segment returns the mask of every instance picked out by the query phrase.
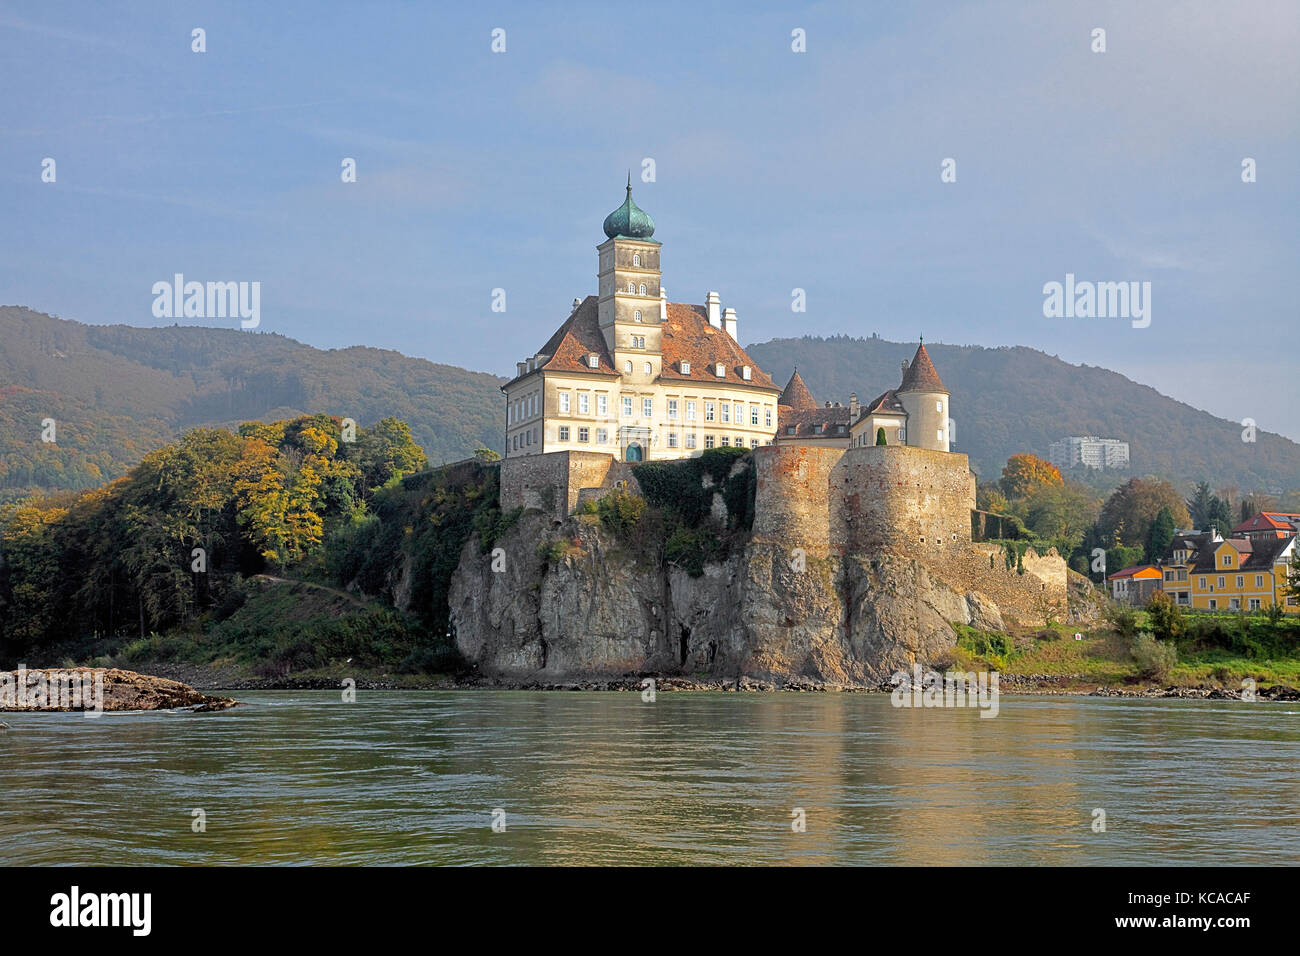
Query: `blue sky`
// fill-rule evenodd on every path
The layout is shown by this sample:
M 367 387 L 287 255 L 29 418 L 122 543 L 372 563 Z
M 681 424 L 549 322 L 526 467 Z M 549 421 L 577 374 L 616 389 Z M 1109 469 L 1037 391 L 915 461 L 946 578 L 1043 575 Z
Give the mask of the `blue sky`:
M 593 293 L 602 218 L 621 202 L 626 171 L 663 244 L 664 285 L 674 301 L 700 302 L 711 288 L 738 311 L 743 343 L 803 333 L 1036 347 L 1075 363 L 1106 366 L 1198 407 L 1300 439 L 1300 386 L 1295 371 L 1300 193 L 1300 3 L 980 3 L 738 5 L 726 12 L 704 4 L 402 4 L 0 3 L 0 201 L 7 239 L 0 262 L 0 300 L 92 323 L 154 324 L 152 285 L 181 271 L 188 279 L 261 281 L 263 327 L 327 349 L 361 343 L 502 374 L 541 345 L 579 297 Z M 1152 282 L 1152 324 L 1139 330 L 1123 319 L 1044 319 L 1042 286 L 1069 273 L 1086 280 Z M 357 159 L 358 182 L 340 182 L 342 158 Z M 57 183 L 40 182 L 42 158 L 57 160 Z M 1258 182 L 1241 183 L 1242 158 L 1257 160 Z M 955 158 L 958 182 L 940 183 L 940 163 Z M 206 30 L 207 53 L 191 53 L 192 28 Z M 506 30 L 506 53 L 490 52 L 492 29 Z M 792 29 L 806 30 L 807 53 L 791 52 Z M 643 158 L 655 159 L 656 182 L 639 182 Z M 507 312 L 491 312 L 491 291 L 506 289 Z M 806 289 L 807 312 L 791 312 L 793 288 Z M 1107 52 L 1089 50 L 1095 27 L 1106 29 Z

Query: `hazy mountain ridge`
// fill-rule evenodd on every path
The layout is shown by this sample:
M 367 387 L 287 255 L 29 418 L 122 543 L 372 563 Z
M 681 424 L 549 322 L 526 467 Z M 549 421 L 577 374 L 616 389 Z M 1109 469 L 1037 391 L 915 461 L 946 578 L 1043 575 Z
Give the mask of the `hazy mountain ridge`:
M 318 412 L 356 419 L 362 426 L 389 415 L 409 421 L 415 438 L 434 464 L 466 457 L 481 443 L 495 448 L 502 441 L 500 377 L 366 347 L 323 351 L 280 335 L 179 325 L 166 327 L 91 326 L 18 307 L 0 308 L 0 489 L 92 487 L 123 474 L 151 450 L 187 428 Z M 55 419 L 58 444 L 41 443 L 41 421 Z
M 148 327 L 86 325 L 18 307 L 0 307 L 0 492 L 10 498 L 19 488 L 89 488 L 122 475 L 146 454 L 181 432 L 197 425 L 230 426 L 246 420 L 271 420 L 318 412 L 355 418 L 363 426 L 387 415 L 405 419 L 433 464 L 468 457 L 479 444 L 501 451 L 503 402 L 499 377 L 363 346 L 323 351 L 280 335 L 190 326 Z M 1093 434 L 1130 441 L 1134 474 L 1157 473 L 1186 484 L 1203 478 L 1216 487 L 1235 485 L 1243 491 L 1300 489 L 1300 444 L 1264 431 L 1252 445 L 1241 441 L 1241 424 L 1217 418 L 1101 367 L 1075 366 L 1031 348 L 926 345 L 952 397 L 958 445 L 982 475 L 995 478 L 1009 455 L 1027 450 L 1046 456 L 1050 442 L 1070 434 Z M 841 336 L 774 340 L 748 347 L 749 354 L 782 385 L 796 364 L 817 399 L 845 402 L 853 390 L 864 404 L 900 382 L 900 362 L 913 356 L 915 344 Z M 59 444 L 40 442 L 41 420 L 56 419 Z
M 1243 491 L 1284 491 L 1300 487 L 1300 445 L 1274 433 L 1258 432 L 1254 444 L 1242 441 L 1242 425 L 1212 415 L 1104 368 L 1074 365 L 1031 348 L 960 346 L 927 343 L 926 347 L 950 393 L 958 451 L 971 455 L 972 467 L 984 477 L 997 477 L 1009 454 L 1028 451 L 1047 458 L 1050 442 L 1071 435 L 1096 435 L 1130 442 L 1131 474 L 1160 474 L 1182 485 L 1203 478 L 1216 487 L 1236 485 Z M 841 336 L 780 339 L 749 346 L 747 352 L 781 385 L 796 367 L 820 404 L 828 400 L 846 403 L 852 391 L 865 403 L 900 383 L 902 361 L 911 359 L 916 344 Z

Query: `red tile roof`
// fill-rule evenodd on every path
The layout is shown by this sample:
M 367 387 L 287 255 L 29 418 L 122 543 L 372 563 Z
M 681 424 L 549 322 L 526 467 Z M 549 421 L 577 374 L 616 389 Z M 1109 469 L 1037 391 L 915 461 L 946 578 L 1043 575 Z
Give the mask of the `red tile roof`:
M 660 381 L 694 382 L 752 387 L 776 392 L 778 388 L 726 331 L 709 325 L 705 306 L 667 303 L 667 320 L 662 325 L 662 367 Z M 544 357 L 540 367 L 548 371 L 584 372 L 590 374 L 618 375 L 599 325 L 596 296 L 587 296 L 537 353 Z M 592 354 L 598 355 L 598 368 L 590 368 L 587 357 Z M 724 376 L 718 376 L 714 370 L 717 363 L 724 364 Z M 690 364 L 690 373 L 680 372 L 682 360 Z M 743 366 L 751 368 L 751 378 L 747 381 L 743 376 Z
M 904 372 L 898 392 L 915 391 L 922 391 L 947 392 L 923 344 L 920 344 L 912 361 Z
M 801 377 L 795 369 L 780 396 L 778 400 L 779 405 L 788 407 L 793 410 L 808 410 L 817 408 L 817 403 Z
M 1147 564 L 1148 565 L 1134 566 L 1115 573 L 1109 576 L 1107 580 L 1114 580 L 1139 576 L 1148 577 L 1164 577 L 1159 568 L 1153 565 Z M 1153 574 L 1147 574 L 1143 572 L 1153 572 Z

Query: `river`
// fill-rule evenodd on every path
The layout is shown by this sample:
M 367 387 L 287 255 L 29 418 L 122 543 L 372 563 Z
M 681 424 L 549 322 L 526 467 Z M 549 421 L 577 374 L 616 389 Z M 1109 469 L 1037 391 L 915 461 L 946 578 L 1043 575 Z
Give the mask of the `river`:
M 1300 708 L 1296 704 L 1003 696 L 992 720 L 973 709 L 901 709 L 884 694 L 659 693 L 653 704 L 630 692 L 357 692 L 357 702 L 344 704 L 338 692 L 228 692 L 246 705 L 215 714 L 4 714 L 0 740 L 0 858 L 4 864 L 917 864 L 1251 864 L 1300 862 Z

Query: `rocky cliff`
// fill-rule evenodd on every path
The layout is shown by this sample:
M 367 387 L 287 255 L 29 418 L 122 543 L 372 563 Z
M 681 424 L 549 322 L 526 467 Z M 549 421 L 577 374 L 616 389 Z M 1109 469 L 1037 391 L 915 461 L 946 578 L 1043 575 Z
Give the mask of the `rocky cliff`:
M 545 680 L 629 674 L 687 675 L 726 679 L 746 677 L 780 684 L 794 679 L 848 685 L 879 685 L 895 671 L 934 660 L 956 643 L 950 621 L 998 631 L 1005 625 L 998 605 L 983 593 L 970 589 L 958 569 L 881 549 L 877 554 L 819 557 L 790 552 L 776 542 L 752 536 L 724 560 L 707 563 L 696 578 L 654 552 L 617 538 L 590 514 L 559 520 L 528 512 L 486 553 L 475 539 L 466 544 L 450 588 L 451 618 L 458 649 L 484 673 L 516 680 Z

